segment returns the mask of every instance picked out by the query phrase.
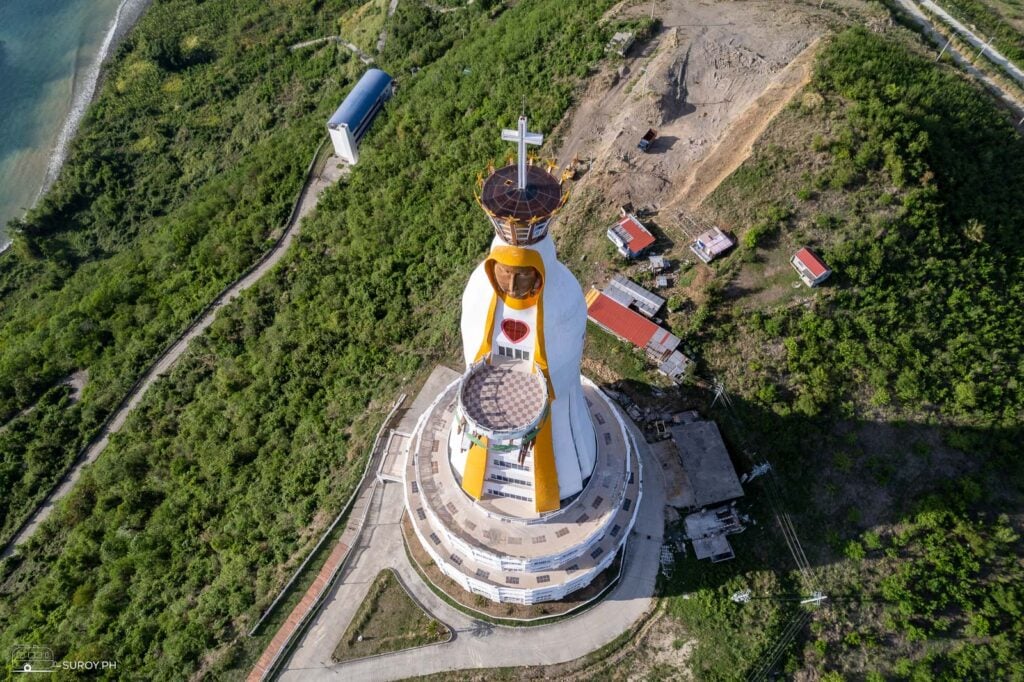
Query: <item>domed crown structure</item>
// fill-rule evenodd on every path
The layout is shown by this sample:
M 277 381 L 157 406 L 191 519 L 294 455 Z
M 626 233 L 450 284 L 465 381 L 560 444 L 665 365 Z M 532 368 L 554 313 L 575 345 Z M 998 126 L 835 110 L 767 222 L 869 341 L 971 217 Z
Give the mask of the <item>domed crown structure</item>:
M 562 184 L 549 171 L 528 163 L 526 149 L 528 144 L 539 145 L 543 143 L 543 135 L 527 132 L 527 117 L 520 116 L 517 131 L 502 130 L 502 139 L 518 143 L 518 155 L 517 162 L 491 172 L 487 179 L 482 181 L 481 192 L 478 201 L 490 219 L 498 237 L 508 245 L 525 246 L 536 244 L 547 236 L 549 223 L 552 217 L 565 201 L 567 194 L 563 192 Z
M 586 324 L 586 304 L 579 283 L 557 257 L 548 230 L 551 218 L 566 200 L 561 182 L 544 169 L 526 162 L 525 145 L 542 143 L 542 135 L 527 132 L 525 116 L 520 118 L 518 131 L 503 131 L 503 139 L 519 142 L 519 162 L 494 171 L 483 183 L 479 200 L 497 232 L 488 257 L 473 271 L 463 297 L 461 329 L 467 369 L 459 391 L 458 413 L 450 435 L 450 460 L 464 491 L 477 500 L 503 498 L 502 508 L 519 517 L 556 511 L 581 492 L 594 469 L 597 448 L 596 437 L 581 385 L 580 367 Z

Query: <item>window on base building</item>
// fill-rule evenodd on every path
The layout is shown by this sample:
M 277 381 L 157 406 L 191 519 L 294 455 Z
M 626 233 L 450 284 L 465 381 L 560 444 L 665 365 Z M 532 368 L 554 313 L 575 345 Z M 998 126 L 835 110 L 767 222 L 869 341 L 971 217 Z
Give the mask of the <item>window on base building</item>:
M 498 352 L 499 356 L 517 359 L 526 360 L 530 360 L 530 352 L 516 348 L 515 349 L 498 344 Z

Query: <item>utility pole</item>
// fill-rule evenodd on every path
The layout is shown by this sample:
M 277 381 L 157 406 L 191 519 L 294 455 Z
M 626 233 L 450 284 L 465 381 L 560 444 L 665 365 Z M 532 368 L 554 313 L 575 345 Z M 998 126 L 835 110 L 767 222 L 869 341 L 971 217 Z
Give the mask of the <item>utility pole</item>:
M 820 604 L 828 598 L 826 595 L 819 591 L 816 591 L 811 594 L 811 596 L 800 601 L 800 604 L 807 604 L 812 603 L 816 605 Z
M 947 42 L 942 49 L 939 54 L 935 61 L 937 62 L 940 60 L 944 53 L 951 43 L 952 37 L 950 37 L 947 41 Z

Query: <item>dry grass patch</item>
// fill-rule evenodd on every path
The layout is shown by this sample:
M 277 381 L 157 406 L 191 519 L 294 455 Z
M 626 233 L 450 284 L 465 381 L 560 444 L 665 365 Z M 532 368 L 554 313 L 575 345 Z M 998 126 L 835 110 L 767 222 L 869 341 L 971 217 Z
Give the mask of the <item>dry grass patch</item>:
M 387 653 L 444 641 L 451 636 L 447 627 L 427 614 L 412 600 L 391 570 L 387 569 L 378 574 L 365 599 L 333 653 L 333 659 L 337 662 Z

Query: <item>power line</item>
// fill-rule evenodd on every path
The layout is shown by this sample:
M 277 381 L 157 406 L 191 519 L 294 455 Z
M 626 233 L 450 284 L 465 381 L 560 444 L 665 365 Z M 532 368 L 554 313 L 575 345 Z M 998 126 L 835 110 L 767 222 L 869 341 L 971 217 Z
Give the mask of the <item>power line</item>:
M 810 620 L 811 616 L 809 611 L 801 609 L 799 614 L 789 623 L 779 639 L 771 649 L 766 653 L 761 662 L 747 677 L 748 682 L 758 682 L 765 680 L 791 642 Z

